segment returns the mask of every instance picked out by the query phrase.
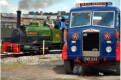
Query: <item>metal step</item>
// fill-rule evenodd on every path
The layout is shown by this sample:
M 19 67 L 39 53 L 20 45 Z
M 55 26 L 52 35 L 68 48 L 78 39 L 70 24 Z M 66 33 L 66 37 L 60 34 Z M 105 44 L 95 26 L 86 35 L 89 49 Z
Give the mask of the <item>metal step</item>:
M 6 52 L 2 54 L 0 54 L 0 56 L 5 55 L 16 54 L 23 54 L 23 52 L 18 53 L 14 53 Z
M 49 50 L 49 52 L 61 52 L 63 50 Z

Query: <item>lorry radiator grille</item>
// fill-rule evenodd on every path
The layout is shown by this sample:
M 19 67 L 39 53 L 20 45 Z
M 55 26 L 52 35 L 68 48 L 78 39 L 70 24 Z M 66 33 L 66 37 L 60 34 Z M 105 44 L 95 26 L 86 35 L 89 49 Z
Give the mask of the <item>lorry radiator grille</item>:
M 83 54 L 81 55 L 86 56 L 99 56 L 99 32 L 83 32 L 83 38 L 82 42 L 83 40 L 82 44 L 83 42 L 82 48 L 83 46 Z

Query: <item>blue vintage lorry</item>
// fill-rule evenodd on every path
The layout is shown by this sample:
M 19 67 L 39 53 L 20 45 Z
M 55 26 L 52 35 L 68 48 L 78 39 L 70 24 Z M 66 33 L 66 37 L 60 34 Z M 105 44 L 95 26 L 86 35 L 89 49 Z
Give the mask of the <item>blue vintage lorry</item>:
M 79 3 L 77 4 L 79 7 L 74 8 L 70 10 L 69 22 L 68 35 L 67 43 L 64 44 L 62 52 L 62 58 L 64 61 L 64 68 L 66 73 L 69 74 L 73 73 L 74 65 L 74 64 L 78 63 L 82 66 L 91 66 L 100 65 L 98 66 L 104 65 L 102 66 L 111 65 L 115 65 L 117 75 L 118 74 L 120 74 L 120 35 L 119 37 L 120 31 L 120 12 L 118 8 L 116 7 L 110 6 L 113 4 L 110 2 L 98 2 L 94 3 Z

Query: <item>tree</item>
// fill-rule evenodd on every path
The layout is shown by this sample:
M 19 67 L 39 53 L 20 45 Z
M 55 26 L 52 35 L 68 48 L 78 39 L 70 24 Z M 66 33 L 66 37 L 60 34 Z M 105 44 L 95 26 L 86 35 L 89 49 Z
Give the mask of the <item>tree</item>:
M 31 11 L 27 14 L 32 15 L 40 15 L 40 12 L 36 11 L 37 12 Z M 58 12 L 55 13 L 51 12 L 45 12 L 42 14 L 47 15 L 58 15 Z M 61 11 L 61 15 L 69 15 L 69 13 L 64 11 Z
M 35 15 L 39 15 L 41 14 L 37 11 L 36 10 Z
M 36 14 L 32 11 L 31 11 L 27 14 L 32 15 Z

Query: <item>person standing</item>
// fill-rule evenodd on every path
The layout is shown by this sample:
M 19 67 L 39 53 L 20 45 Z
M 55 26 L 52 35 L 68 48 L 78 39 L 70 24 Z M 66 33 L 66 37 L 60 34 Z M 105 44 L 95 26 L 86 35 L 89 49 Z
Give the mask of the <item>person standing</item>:
M 55 27 L 56 29 L 60 29 L 59 28 L 60 16 L 56 16 L 58 17 L 54 20 Z
M 62 17 L 61 21 L 59 23 L 59 28 L 61 29 L 62 35 L 62 42 L 64 42 L 64 30 L 66 29 L 65 18 L 66 17 Z
M 48 15 L 46 20 L 44 20 L 43 26 L 46 26 L 50 28 L 50 29 L 54 29 L 55 24 L 54 23 L 50 16 L 49 17 Z
M 64 31 L 64 42 L 67 42 L 68 32 L 68 19 L 66 19 L 65 22 L 66 27 Z

